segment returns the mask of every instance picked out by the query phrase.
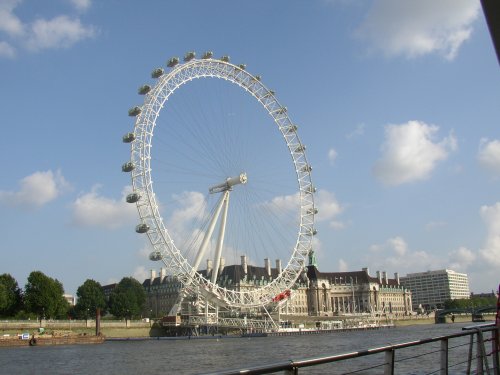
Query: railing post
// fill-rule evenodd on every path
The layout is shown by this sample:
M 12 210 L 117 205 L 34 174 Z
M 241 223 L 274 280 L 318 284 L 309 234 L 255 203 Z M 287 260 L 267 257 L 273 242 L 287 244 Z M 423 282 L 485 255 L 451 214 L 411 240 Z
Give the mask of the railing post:
M 483 369 L 484 371 L 484 367 L 483 362 L 485 359 L 483 355 L 484 351 L 483 349 L 484 347 L 484 343 L 482 337 L 482 333 L 479 328 L 478 330 L 477 328 L 476 353 L 476 374 L 478 375 L 482 375 L 484 374 Z
M 441 341 L 440 362 L 440 375 L 448 375 L 448 339 L 442 339 Z
M 491 336 L 492 342 L 492 348 L 493 370 L 493 374 L 498 375 L 500 375 L 499 356 L 499 331 L 500 327 L 497 327 L 495 330 L 491 331 L 492 337 Z
M 395 351 L 392 349 L 385 351 L 385 358 L 384 375 L 393 375 L 394 373 L 394 369 Z

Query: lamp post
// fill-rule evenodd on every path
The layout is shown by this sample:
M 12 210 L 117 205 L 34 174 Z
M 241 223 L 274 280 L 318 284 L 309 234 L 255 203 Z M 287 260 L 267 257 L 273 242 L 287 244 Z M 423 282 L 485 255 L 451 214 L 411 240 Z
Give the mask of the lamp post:
M 355 303 L 355 297 L 354 288 L 353 279 L 351 275 L 350 277 L 351 283 L 352 299 L 352 312 L 355 313 L 356 306 Z

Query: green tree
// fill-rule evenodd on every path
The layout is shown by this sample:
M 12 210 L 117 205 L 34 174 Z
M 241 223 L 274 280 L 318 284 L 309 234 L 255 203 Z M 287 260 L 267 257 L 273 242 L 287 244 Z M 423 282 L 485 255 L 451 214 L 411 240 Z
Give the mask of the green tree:
M 2 274 L 0 277 L 0 316 L 7 317 L 12 317 L 16 315 L 22 308 L 22 294 L 21 290 L 18 285 L 17 281 L 9 274 Z
M 109 310 L 116 318 L 127 318 L 140 317 L 141 313 L 143 310 L 146 299 L 146 293 L 141 283 L 132 277 L 124 277 L 118 284 L 111 294 L 109 301 Z
M 65 318 L 70 306 L 63 296 L 64 290 L 62 284 L 56 279 L 51 278 L 39 271 L 32 271 L 28 277 L 28 281 L 25 288 L 25 304 L 28 311 L 33 313 L 42 318 Z
M 99 308 L 104 311 L 104 309 L 106 306 L 105 297 L 100 283 L 91 279 L 87 279 L 77 290 L 77 303 L 75 307 L 75 312 L 77 317 L 80 318 L 95 317 L 97 308 Z

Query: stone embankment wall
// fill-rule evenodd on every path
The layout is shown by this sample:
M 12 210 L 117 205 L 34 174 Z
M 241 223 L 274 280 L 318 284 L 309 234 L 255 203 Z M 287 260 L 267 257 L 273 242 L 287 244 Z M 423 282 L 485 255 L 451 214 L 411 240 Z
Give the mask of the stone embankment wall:
M 60 330 L 71 331 L 79 333 L 95 334 L 95 320 L 47 320 L 17 321 L 11 320 L 9 321 L 0 321 L 0 335 L 8 334 L 10 335 L 28 332 L 32 333 L 36 331 L 40 328 L 45 328 L 46 331 L 53 331 Z M 152 322 L 123 320 L 101 320 L 100 329 L 101 334 L 107 337 L 142 337 L 157 336 L 162 335 L 158 328 L 153 326 Z

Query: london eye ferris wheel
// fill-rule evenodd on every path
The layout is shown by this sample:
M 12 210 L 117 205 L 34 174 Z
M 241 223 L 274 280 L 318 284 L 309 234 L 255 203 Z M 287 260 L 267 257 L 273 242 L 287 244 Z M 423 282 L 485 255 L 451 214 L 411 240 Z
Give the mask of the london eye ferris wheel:
M 250 74 L 244 65 L 233 65 L 227 55 L 216 60 L 211 52 L 205 52 L 200 59 L 192 52 L 188 52 L 181 63 L 179 58 L 169 59 L 166 70 L 156 67 L 150 76 L 156 81 L 139 87 L 138 93 L 144 96 L 143 104 L 130 108 L 129 115 L 135 118 L 134 130 L 124 135 L 123 141 L 131 145 L 131 159 L 122 166 L 122 170 L 131 174 L 133 192 L 126 197 L 127 202 L 136 204 L 140 221 L 135 231 L 147 234 L 152 247 L 150 260 L 162 262 L 170 274 L 178 278 L 187 291 L 196 291 L 215 304 L 233 308 L 259 307 L 271 303 L 277 295 L 292 288 L 303 269 L 313 241 L 315 208 L 313 194 L 315 190 L 311 180 L 311 167 L 307 160 L 304 146 L 297 135 L 298 127 L 290 118 L 287 108 L 278 101 L 276 94 L 262 83 L 260 76 Z M 233 287 L 237 280 L 221 280 L 221 272 L 225 264 L 237 263 L 241 255 L 254 265 L 276 258 L 275 277 L 249 281 L 255 287 L 242 289 Z

